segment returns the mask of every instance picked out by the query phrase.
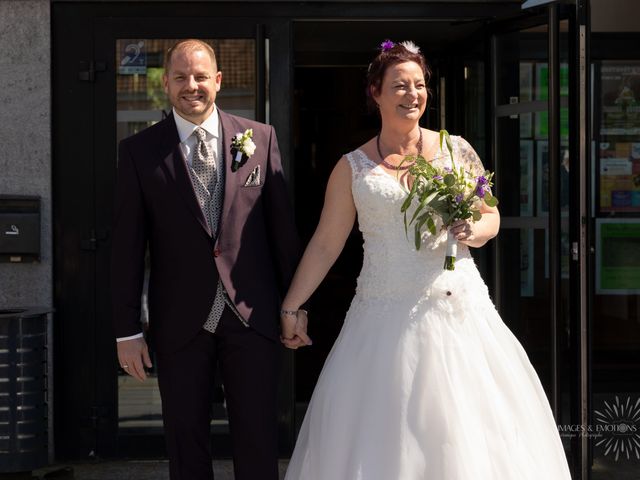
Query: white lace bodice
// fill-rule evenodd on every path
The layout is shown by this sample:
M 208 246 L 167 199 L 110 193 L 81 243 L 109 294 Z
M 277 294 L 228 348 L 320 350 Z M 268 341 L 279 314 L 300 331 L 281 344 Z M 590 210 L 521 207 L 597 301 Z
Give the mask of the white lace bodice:
M 405 234 L 404 223 L 400 208 L 408 193 L 397 177 L 370 160 L 362 150 L 356 150 L 346 155 L 352 174 L 352 193 L 358 214 L 359 227 L 364 237 L 364 263 L 358 282 L 357 293 L 366 297 L 407 296 L 421 298 L 429 293 L 435 281 L 442 274 L 446 243 L 446 231 L 441 230 L 441 221 L 436 222 L 438 234 L 433 236 L 425 232 L 420 250 L 415 249 L 412 226 L 408 229 L 409 235 Z M 461 137 L 451 136 L 456 161 L 464 163 L 466 169 L 477 175 L 484 173 L 483 165 L 473 148 Z M 465 245 L 459 243 L 455 273 L 476 269 L 468 249 Z M 449 166 L 451 161 L 446 147 L 437 153 L 433 160 L 434 165 Z

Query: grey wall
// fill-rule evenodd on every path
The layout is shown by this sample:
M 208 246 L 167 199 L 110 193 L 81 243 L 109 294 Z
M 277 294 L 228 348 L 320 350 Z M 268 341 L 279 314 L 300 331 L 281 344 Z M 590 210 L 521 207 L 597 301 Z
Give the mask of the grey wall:
M 0 0 L 0 194 L 39 195 L 42 199 L 42 263 L 28 264 L 0 263 L 0 308 L 19 306 L 52 306 L 52 234 L 51 211 L 51 96 L 50 67 L 51 63 L 50 6 L 49 0 Z

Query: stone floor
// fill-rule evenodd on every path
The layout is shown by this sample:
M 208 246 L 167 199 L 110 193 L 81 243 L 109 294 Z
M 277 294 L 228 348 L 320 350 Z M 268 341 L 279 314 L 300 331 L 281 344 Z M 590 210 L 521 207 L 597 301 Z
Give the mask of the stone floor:
M 0 480 L 97 480 L 168 480 L 168 462 L 161 460 L 134 460 L 130 461 L 119 461 L 84 463 L 78 463 L 71 465 L 59 465 L 50 467 L 33 472 L 33 476 L 7 475 L 0 474 Z M 592 468 L 592 480 L 640 480 L 640 462 L 621 460 L 617 462 L 612 460 L 604 461 L 596 461 Z M 219 460 L 214 463 L 215 480 L 234 480 L 231 460 Z M 280 460 L 280 479 L 283 479 L 287 464 L 287 460 Z
M 30 475 L 8 474 L 0 474 L 0 480 L 144 480 L 169 480 L 167 460 L 137 460 L 121 461 L 109 461 L 77 463 L 69 465 L 56 465 L 35 471 Z M 640 461 L 635 459 L 629 460 L 623 458 L 619 460 L 598 458 L 593 464 L 591 480 L 640 480 Z M 216 460 L 214 466 L 215 480 L 234 480 L 232 462 L 228 460 Z M 280 460 L 280 479 L 283 480 L 288 460 Z
M 133 461 L 121 461 L 86 463 L 79 463 L 68 466 L 60 465 L 50 467 L 33 472 L 33 477 L 5 477 L 0 473 L 0 479 L 5 480 L 21 480 L 25 478 L 44 480 L 169 480 L 168 461 L 157 460 L 149 461 L 135 460 Z M 231 460 L 214 461 L 214 470 L 215 480 L 234 480 Z M 287 460 L 280 460 L 280 478 L 283 479 L 287 464 Z

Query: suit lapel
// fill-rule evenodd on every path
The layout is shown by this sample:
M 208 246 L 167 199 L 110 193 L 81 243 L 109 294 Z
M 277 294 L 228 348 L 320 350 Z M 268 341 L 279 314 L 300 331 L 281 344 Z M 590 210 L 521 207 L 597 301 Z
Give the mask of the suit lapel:
M 163 163 L 171 178 L 175 181 L 178 191 L 192 213 L 208 235 L 212 236 L 196 196 L 188 170 L 187 161 L 180 147 L 180 141 L 174 119 L 171 113 L 166 120 L 166 129 L 161 148 L 162 155 L 164 156 Z
M 224 155 L 225 173 L 225 185 L 222 216 L 219 225 L 219 231 L 223 230 L 227 220 L 233 201 L 238 190 L 238 184 L 236 174 L 231 167 L 233 160 L 231 153 L 231 141 L 234 135 L 241 130 L 241 126 L 231 117 L 218 109 L 222 130 L 222 154 Z M 218 237 L 221 237 L 219 232 Z

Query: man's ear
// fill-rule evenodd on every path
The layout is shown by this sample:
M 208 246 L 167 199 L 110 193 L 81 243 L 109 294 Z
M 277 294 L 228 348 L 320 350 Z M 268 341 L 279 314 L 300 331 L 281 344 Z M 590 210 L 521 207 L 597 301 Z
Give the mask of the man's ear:
M 222 73 L 221 71 L 217 71 L 215 75 L 216 91 L 217 92 L 219 92 L 221 88 L 222 77 Z
M 166 95 L 167 93 L 168 95 L 168 77 L 166 73 L 163 73 L 162 79 L 163 83 L 163 89 Z

